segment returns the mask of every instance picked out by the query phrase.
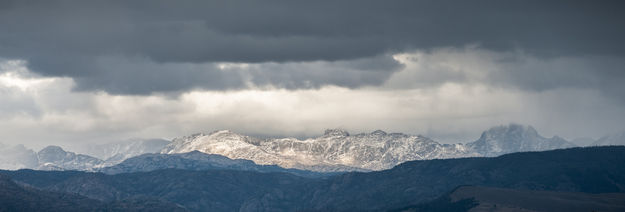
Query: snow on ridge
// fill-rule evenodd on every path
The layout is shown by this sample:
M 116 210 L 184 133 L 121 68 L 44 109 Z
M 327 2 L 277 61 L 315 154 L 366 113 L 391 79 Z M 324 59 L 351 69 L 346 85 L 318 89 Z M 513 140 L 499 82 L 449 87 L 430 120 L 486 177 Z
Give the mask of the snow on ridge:
M 409 135 L 401 133 L 389 133 L 379 130 L 368 133 L 351 134 L 342 129 L 329 129 L 319 136 L 302 140 L 295 138 L 271 138 L 263 139 L 235 133 L 229 130 L 219 130 L 208 133 L 198 133 L 173 139 L 171 142 L 163 140 L 143 141 L 131 141 L 92 146 L 96 151 L 91 154 L 79 154 L 63 150 L 59 147 L 48 147 L 38 153 L 21 146 L 10 147 L 0 144 L 0 169 L 17 169 L 24 168 L 54 170 L 77 170 L 96 171 L 103 167 L 116 165 L 129 158 L 148 153 L 173 154 L 197 151 L 208 154 L 217 154 L 233 159 L 246 159 L 260 165 L 276 165 L 286 168 L 293 168 L 323 172 L 359 171 L 388 169 L 405 161 L 467 157 L 490 157 L 519 151 L 539 151 L 571 147 L 575 145 L 557 136 L 546 138 L 541 136 L 530 126 L 511 124 L 494 127 L 483 132 L 479 139 L 465 144 L 442 144 L 422 135 Z M 617 135 L 610 138 L 609 143 L 614 140 L 621 140 L 622 136 Z
M 294 138 L 282 138 L 260 139 L 235 133 L 231 131 L 222 130 L 207 134 L 196 134 L 175 139 L 160 152 L 166 154 L 190 152 L 196 150 L 209 154 L 220 154 L 233 159 L 245 159 L 253 161 L 258 164 L 274 164 L 287 168 L 296 168 L 317 171 L 326 171 L 330 168 L 335 169 L 339 167 L 372 170 L 380 170 L 387 169 L 406 161 L 417 160 L 485 156 L 490 157 L 508 153 L 524 151 L 537 151 L 571 147 L 575 145 L 559 137 L 547 138 L 541 137 L 533 127 L 514 124 L 495 126 L 484 132 L 478 140 L 464 144 L 442 144 L 424 136 L 399 133 L 387 133 L 381 130 L 353 135 L 342 129 L 327 129 L 322 136 L 301 140 Z
M 234 133 L 230 131 L 216 131 L 207 135 L 182 137 L 176 139 L 161 152 L 167 154 L 188 152 L 196 150 L 209 154 L 221 154 L 230 158 L 251 160 L 259 164 L 275 164 L 287 168 L 297 168 L 318 171 L 324 171 L 338 167 L 374 170 L 388 169 L 402 162 L 410 160 L 475 156 L 471 153 L 451 145 L 443 145 L 425 137 L 408 135 L 397 133 L 388 134 L 383 131 L 377 130 L 371 133 L 365 133 L 350 135 L 347 131 L 338 129 L 327 129 L 322 136 L 301 140 L 293 138 L 260 139 Z

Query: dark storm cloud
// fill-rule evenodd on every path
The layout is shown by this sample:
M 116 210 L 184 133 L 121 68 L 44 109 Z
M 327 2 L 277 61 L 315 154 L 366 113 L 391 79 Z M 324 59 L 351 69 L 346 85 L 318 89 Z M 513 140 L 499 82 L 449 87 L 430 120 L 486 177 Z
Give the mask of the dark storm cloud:
M 220 90 L 246 87 L 245 80 L 261 85 L 270 84 L 288 88 L 307 88 L 330 84 L 351 87 L 381 84 L 400 66 L 396 63 L 388 60 L 371 68 L 364 62 L 352 62 L 368 58 L 388 58 L 388 54 L 419 49 L 477 44 L 484 48 L 495 51 L 521 50 L 543 57 L 602 55 L 622 58 L 625 53 L 625 15 L 622 1 L 372 1 L 361 0 L 347 1 L 124 1 L 14 1 L 0 0 L 0 57 L 26 59 L 32 71 L 49 76 L 68 76 L 74 78 L 80 90 L 103 90 L 114 93 L 146 94 L 152 92 L 180 91 L 195 88 Z M 216 62 L 268 63 L 264 69 L 255 68 L 246 73 L 216 69 Z M 294 66 L 300 62 L 333 61 L 344 64 L 354 63 L 347 68 L 337 67 L 327 70 L 310 66 Z M 286 62 L 289 66 L 277 66 Z
M 103 90 L 112 94 L 123 94 L 146 95 L 154 92 L 173 93 L 181 92 L 191 89 L 225 90 L 248 88 L 249 86 L 264 87 L 270 86 L 275 88 L 300 89 L 319 88 L 326 85 L 339 85 L 351 88 L 355 88 L 365 85 L 380 85 L 395 71 L 403 66 L 387 55 L 344 61 L 320 61 L 304 63 L 296 62 L 272 63 L 233 64 L 209 63 L 159 63 L 145 58 L 129 57 L 103 57 L 83 59 L 70 64 L 90 69 L 90 74 L 81 73 L 73 76 L 77 84 L 74 90 L 82 91 Z
M 149 94 L 153 92 L 173 92 L 184 91 L 188 89 L 198 88 L 219 90 L 224 89 L 235 89 L 243 87 L 243 82 L 236 71 L 228 72 L 219 70 L 214 64 L 195 64 L 191 63 L 177 64 L 158 64 L 149 60 L 134 58 L 106 57 L 90 63 L 93 73 L 87 76 L 75 76 L 76 84 L 75 90 L 98 90 L 105 89 L 108 93 L 117 94 L 137 94 L 142 95 Z
M 302 88 L 318 88 L 325 85 L 338 85 L 350 88 L 357 88 L 363 85 L 381 85 L 394 71 L 404 67 L 387 54 L 383 56 L 370 57 L 345 61 L 331 61 L 333 62 L 320 61 L 304 64 L 291 62 L 283 63 L 269 63 L 251 66 L 247 68 L 252 83 L 256 85 L 272 85 L 281 88 L 295 89 Z
M 559 89 L 583 89 L 599 91 L 608 97 L 618 99 L 625 104 L 625 59 L 621 56 L 597 56 L 589 55 L 581 56 L 551 57 L 541 58 L 521 52 L 501 52 L 486 50 L 475 47 L 467 47 L 463 48 L 442 48 L 429 51 L 418 51 L 414 53 L 401 54 L 397 57 L 407 66 L 400 72 L 395 74 L 386 82 L 387 86 L 400 89 L 413 88 L 429 88 L 441 86 L 446 83 L 467 84 L 476 84 L 485 85 L 493 88 L 516 89 L 535 93 Z

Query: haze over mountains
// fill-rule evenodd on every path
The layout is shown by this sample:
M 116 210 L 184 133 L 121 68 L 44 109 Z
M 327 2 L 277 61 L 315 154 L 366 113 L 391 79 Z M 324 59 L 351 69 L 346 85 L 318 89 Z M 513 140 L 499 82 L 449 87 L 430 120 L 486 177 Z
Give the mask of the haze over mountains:
M 64 150 L 61 146 L 48 146 L 37 152 L 27 148 L 22 145 L 10 146 L 0 144 L 0 153 L 6 153 L 0 155 L 0 169 L 21 169 L 23 168 L 49 170 L 75 170 L 94 171 L 99 168 L 110 166 L 117 164 L 128 158 L 148 153 L 152 153 L 160 151 L 169 141 L 158 139 L 151 139 L 147 140 L 140 140 L 121 143 L 115 143 L 81 147 L 84 152 L 90 153 L 89 155 L 76 153 Z
M 592 143 L 592 145 L 596 146 L 611 145 L 625 145 L 625 132 L 620 132 L 622 133 L 617 133 L 606 136 L 603 137 L 599 139 Z
M 537 131 L 532 126 L 524 126 L 513 124 L 506 126 L 500 126 L 494 127 L 482 133 L 481 137 L 477 140 L 466 144 L 467 147 L 474 152 L 476 152 L 481 156 L 496 156 L 508 153 L 516 152 L 537 151 L 573 147 L 577 145 L 557 136 L 550 138 L 545 138 L 539 135 Z
M 148 153 L 158 153 L 168 155 L 197 151 L 208 154 L 222 155 L 230 159 L 244 159 L 259 165 L 277 165 L 283 168 L 291 168 L 321 172 L 367 171 L 388 169 L 403 162 L 418 160 L 470 157 L 491 157 L 514 152 L 537 151 L 575 147 L 576 145 L 558 136 L 547 138 L 540 136 L 533 127 L 513 124 L 497 126 L 483 132 L 479 139 L 463 144 L 441 144 L 429 138 L 418 135 L 408 135 L 400 133 L 389 133 L 379 130 L 369 133 L 350 135 L 347 131 L 336 129 L 327 130 L 322 136 L 302 140 L 294 138 L 271 138 L 263 139 L 239 134 L 226 130 L 217 131 L 207 134 L 202 133 L 176 138 L 172 142 L 158 139 L 138 140 L 122 143 L 115 143 L 83 147 L 82 151 L 89 154 L 79 154 L 64 150 L 57 146 L 48 146 L 37 153 L 22 146 L 1 146 L 0 151 L 8 152 L 0 157 L 0 169 L 16 169 L 25 168 L 47 170 L 76 170 L 95 171 L 122 163 L 126 159 Z M 623 141 L 622 133 L 604 137 L 595 142 L 595 145 L 614 145 Z M 141 157 L 154 159 L 162 156 L 153 155 L 152 157 Z M 140 159 L 133 159 L 135 164 Z
M 88 155 L 104 160 L 109 164 L 115 164 L 119 163 L 128 158 L 140 155 L 147 153 L 151 153 L 158 152 L 165 146 L 171 142 L 163 139 L 133 139 L 131 140 L 123 141 L 111 143 L 104 144 L 90 145 L 84 145 L 80 146 L 75 150 L 87 155 Z

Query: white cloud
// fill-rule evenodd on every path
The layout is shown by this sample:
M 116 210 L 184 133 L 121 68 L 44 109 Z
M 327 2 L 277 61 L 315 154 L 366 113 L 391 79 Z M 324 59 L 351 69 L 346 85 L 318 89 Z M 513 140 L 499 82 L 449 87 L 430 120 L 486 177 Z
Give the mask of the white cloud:
M 462 49 L 445 49 L 437 51 L 395 55 L 395 59 L 403 64 L 404 68 L 395 74 L 381 87 L 368 87 L 354 89 L 332 86 L 325 86 L 318 89 L 302 89 L 296 90 L 269 88 L 225 91 L 189 91 L 174 97 L 163 95 L 135 96 L 113 95 L 102 92 L 73 92 L 74 81 L 70 78 L 33 76 L 25 67 L 25 63 L 18 61 L 4 61 L 0 63 L 0 143 L 20 143 L 35 147 L 53 144 L 73 144 L 85 142 L 104 142 L 136 137 L 154 137 L 171 138 L 197 132 L 205 132 L 220 129 L 229 129 L 246 134 L 276 136 L 313 136 L 321 134 L 323 129 L 338 127 L 347 129 L 354 133 L 383 129 L 387 131 L 421 134 L 448 142 L 462 142 L 477 138 L 480 132 L 490 126 L 512 122 L 534 125 L 540 132 L 548 136 L 555 134 L 571 137 L 589 136 L 594 137 L 620 129 L 625 112 L 621 104 L 592 89 L 561 87 L 539 91 L 534 91 L 511 86 L 501 86 L 492 82 L 501 68 L 513 67 L 500 61 L 511 56 L 501 56 L 474 48 Z M 240 68 L 239 63 L 226 66 Z

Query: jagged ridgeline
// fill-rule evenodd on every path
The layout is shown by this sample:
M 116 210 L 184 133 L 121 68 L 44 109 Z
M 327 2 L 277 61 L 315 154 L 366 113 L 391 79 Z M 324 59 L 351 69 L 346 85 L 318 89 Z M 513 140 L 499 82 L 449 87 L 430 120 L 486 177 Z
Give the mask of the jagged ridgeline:
M 389 133 L 379 130 L 369 133 L 364 133 L 352 135 L 343 130 L 327 130 L 323 136 L 302 140 L 294 138 L 262 139 L 241 135 L 227 130 L 214 132 L 209 134 L 197 134 L 175 139 L 163 149 L 162 153 L 168 154 L 175 153 L 182 153 L 196 150 L 207 153 L 224 155 L 231 158 L 251 160 L 259 164 L 276 164 L 282 167 L 304 169 L 316 171 L 352 171 L 357 169 L 366 170 L 384 170 L 406 161 L 419 160 L 484 156 L 496 156 L 507 153 L 527 151 L 538 151 L 574 147 L 575 145 L 559 137 L 545 138 L 539 135 L 535 129 L 530 126 L 513 124 L 506 126 L 498 126 L 485 131 L 478 140 L 464 144 L 441 144 L 429 138 L 417 135 L 408 135 L 401 133 Z
M 369 133 L 351 134 L 343 130 L 328 130 L 321 136 L 302 140 L 294 138 L 276 138 L 264 139 L 238 134 L 231 131 L 223 130 L 205 134 L 200 133 L 175 139 L 171 142 L 163 140 L 142 140 L 91 146 L 76 150 L 82 154 L 67 151 L 55 146 L 47 147 L 37 153 L 22 146 L 8 146 L 0 147 L 0 163 L 1 169 L 16 169 L 25 168 L 47 170 L 79 170 L 92 171 L 107 170 L 127 159 L 147 153 L 158 153 L 166 155 L 189 153 L 195 151 L 208 154 L 221 155 L 231 159 L 244 159 L 260 165 L 276 165 L 287 169 L 291 168 L 319 172 L 336 172 L 385 170 L 407 161 L 420 160 L 485 156 L 490 157 L 513 152 L 538 151 L 573 147 L 576 145 L 557 136 L 546 138 L 542 136 L 532 127 L 513 124 L 495 127 L 486 131 L 476 140 L 468 143 L 442 144 L 424 136 L 399 133 L 389 133 L 379 130 Z M 622 140 L 615 136 L 607 136 L 596 142 L 603 144 L 615 144 Z M 184 165 L 169 165 L 160 168 L 178 168 L 189 167 Z M 130 161 L 138 166 L 142 159 L 138 158 Z M 194 160 L 188 156 L 185 160 Z M 154 163 L 146 160 L 146 164 Z

